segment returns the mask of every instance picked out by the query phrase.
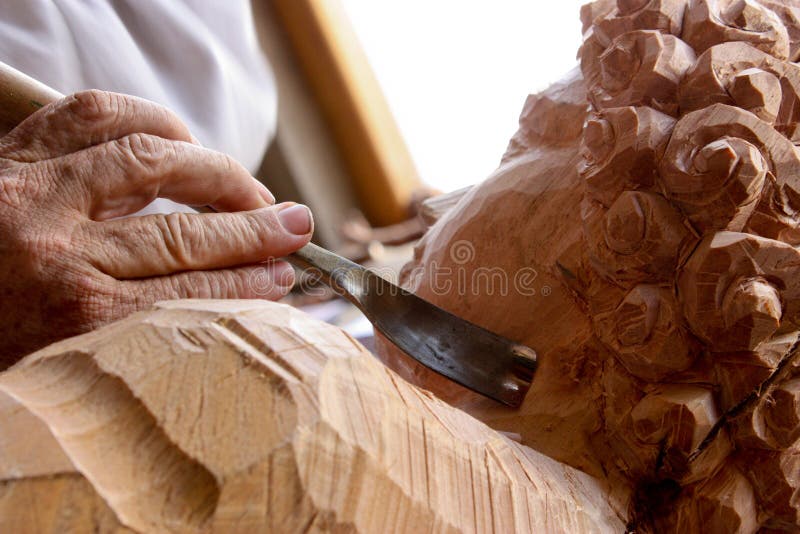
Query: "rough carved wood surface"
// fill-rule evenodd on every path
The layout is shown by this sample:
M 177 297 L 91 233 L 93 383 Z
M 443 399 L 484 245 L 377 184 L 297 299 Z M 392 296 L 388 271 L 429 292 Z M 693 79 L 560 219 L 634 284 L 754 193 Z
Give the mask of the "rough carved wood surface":
M 526 102 L 517 131 L 497 171 L 447 210 L 428 210 L 430 227 L 403 273 L 405 286 L 452 312 L 536 349 L 542 365 L 521 411 L 508 410 L 445 381 L 385 345 L 382 357 L 402 375 L 500 430 L 519 433 L 523 442 L 554 458 L 608 480 L 616 497 L 628 500 L 630 526 L 644 532 L 796 532 L 800 530 L 800 364 L 798 355 L 800 255 L 800 161 L 798 49 L 800 2 L 765 0 L 600 0 L 582 8 L 584 43 L 580 52 L 581 69 Z
M 20 403 L 0 395 L 0 531 L 7 532 L 287 532 L 621 532 L 624 527 L 602 482 L 523 446 L 399 378 L 345 333 L 285 305 L 256 301 L 183 301 L 168 303 L 92 333 L 56 344 L 32 355 L 0 376 L 0 388 Z
M 19 533 L 94 532 L 122 534 L 130 531 L 120 524 L 115 515 L 83 476 L 78 473 L 46 425 L 28 410 L 4 393 L 0 393 L 0 419 L 3 423 L 0 429 L 0 532 Z

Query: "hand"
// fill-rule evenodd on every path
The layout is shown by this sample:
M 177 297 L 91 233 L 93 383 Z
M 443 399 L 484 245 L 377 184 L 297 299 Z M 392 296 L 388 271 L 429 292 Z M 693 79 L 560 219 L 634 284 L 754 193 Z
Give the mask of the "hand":
M 314 224 L 307 207 L 287 203 L 275 206 L 272 194 L 231 157 L 200 147 L 180 120 L 165 108 L 137 98 L 98 91 L 74 94 L 41 109 L 0 140 L 0 370 L 29 352 L 62 338 L 82 333 L 146 307 L 158 300 L 181 298 L 281 298 L 294 284 L 294 274 L 288 263 L 272 260 L 286 255 L 309 242 Z M 190 205 L 209 205 L 221 213 L 153 215 L 123 219 L 113 219 L 136 212 L 159 196 Z

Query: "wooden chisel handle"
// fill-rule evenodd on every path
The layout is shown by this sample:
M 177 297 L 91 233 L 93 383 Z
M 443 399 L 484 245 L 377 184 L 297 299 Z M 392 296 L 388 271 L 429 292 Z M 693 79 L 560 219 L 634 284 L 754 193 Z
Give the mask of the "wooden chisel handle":
M 0 61 L 0 136 L 5 135 L 30 115 L 45 105 L 51 102 L 63 97 L 59 92 L 15 69 Z

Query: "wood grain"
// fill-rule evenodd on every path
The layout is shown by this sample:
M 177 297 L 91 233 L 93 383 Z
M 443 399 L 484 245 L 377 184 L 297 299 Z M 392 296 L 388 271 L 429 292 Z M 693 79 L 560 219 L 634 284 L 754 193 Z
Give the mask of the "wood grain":
M 158 304 L 156 309 L 37 352 L 0 376 L 0 387 L 22 404 L 13 409 L 35 412 L 55 438 L 45 443 L 54 455 L 67 454 L 82 478 L 70 470 L 40 486 L 41 474 L 15 477 L 13 493 L 0 493 L 0 512 L 6 525 L 17 525 L 31 512 L 14 507 L 26 494 L 49 507 L 42 524 L 55 525 L 72 513 L 78 524 L 107 531 L 115 520 L 136 532 L 490 532 L 622 532 L 623 525 L 598 480 L 524 447 L 399 378 L 345 333 L 285 305 L 256 301 L 183 301 Z M 5 418 L 0 436 L 25 442 L 21 429 L 40 423 L 25 411 L 26 418 Z M 25 465 L 25 453 L 5 462 Z

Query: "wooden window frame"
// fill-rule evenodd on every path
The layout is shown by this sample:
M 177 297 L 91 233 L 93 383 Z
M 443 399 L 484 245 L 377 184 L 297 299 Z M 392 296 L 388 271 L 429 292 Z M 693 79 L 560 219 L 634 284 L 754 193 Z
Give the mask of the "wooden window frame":
M 272 0 L 274 11 L 286 34 L 348 172 L 361 209 L 372 224 L 378 226 L 393 224 L 408 218 L 408 212 L 413 193 L 420 187 L 421 183 L 412 159 L 378 83 L 341 3 L 337 0 Z

